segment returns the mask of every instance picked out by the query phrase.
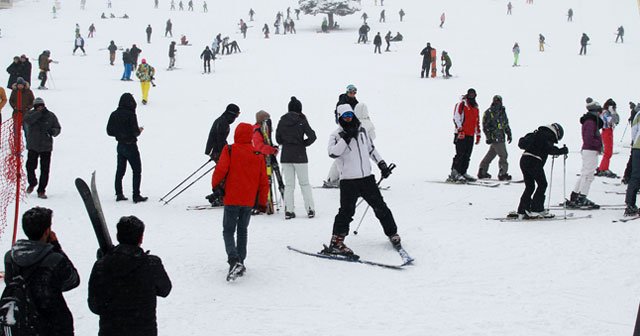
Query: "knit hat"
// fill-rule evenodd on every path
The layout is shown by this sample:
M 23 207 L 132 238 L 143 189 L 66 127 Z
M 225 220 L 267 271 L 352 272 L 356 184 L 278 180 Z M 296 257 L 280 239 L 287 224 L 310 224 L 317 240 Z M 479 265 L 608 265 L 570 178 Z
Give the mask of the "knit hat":
M 26 81 L 21 77 L 18 77 L 16 81 L 16 84 L 19 85 L 26 85 Z
M 336 109 L 337 114 L 341 117 L 344 115 L 342 114 L 349 113 L 354 114 L 353 110 L 349 104 L 341 104 L 343 105 L 339 105 Z
M 44 107 L 45 103 L 44 101 L 41 97 L 37 97 L 34 101 L 33 106 L 36 107 L 39 105 L 43 105 Z
M 302 105 L 300 101 L 294 96 L 292 96 L 290 101 L 288 105 L 288 110 L 293 112 L 302 113 Z
M 147 62 L 145 58 L 144 57 L 141 61 L 142 64 L 146 64 Z
M 240 113 L 240 109 L 236 104 L 230 103 L 226 108 L 225 112 L 227 112 L 237 117 Z
M 588 111 L 600 111 L 602 108 L 600 104 L 596 101 L 594 101 L 591 97 L 587 97 L 589 98 L 586 98 L 586 107 Z

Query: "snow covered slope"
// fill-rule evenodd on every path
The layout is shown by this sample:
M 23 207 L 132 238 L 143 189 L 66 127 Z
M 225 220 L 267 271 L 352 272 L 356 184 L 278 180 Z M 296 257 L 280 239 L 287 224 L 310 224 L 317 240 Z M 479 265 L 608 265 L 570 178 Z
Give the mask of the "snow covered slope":
M 566 166 L 566 192 L 571 192 L 580 164 L 580 118 L 589 95 L 601 103 L 610 97 L 617 101 L 622 120 L 628 118 L 627 102 L 640 100 L 634 83 L 639 72 L 638 12 L 634 1 L 551 0 L 514 1 L 513 16 L 505 16 L 507 0 L 386 0 L 387 23 L 377 23 L 380 9 L 370 0 L 361 3 L 374 33 L 401 32 L 406 40 L 392 45 L 393 52 L 373 55 L 373 45 L 356 45 L 361 13 L 336 19 L 343 29 L 326 34 L 316 34 L 323 17 L 302 16 L 295 35 L 273 35 L 266 41 L 259 30 L 267 22 L 272 26 L 277 11 L 296 6 L 295 0 L 208 1 L 209 13 L 201 13 L 201 0 L 195 0 L 196 12 L 170 11 L 166 0 L 153 10 L 153 1 L 113 0 L 113 9 L 106 9 L 106 1 L 88 0 L 86 11 L 79 10 L 79 1 L 63 1 L 57 19 L 52 19 L 50 1 L 18 1 L 13 9 L 0 11 L 0 57 L 8 66 L 13 56 L 24 53 L 33 58 L 49 48 L 53 58 L 51 91 L 35 91 L 59 117 L 63 133 L 55 140 L 48 200 L 28 197 L 21 210 L 41 204 L 55 210 L 54 226 L 63 247 L 81 273 L 83 284 L 65 295 L 74 315 L 77 335 L 97 335 L 98 319 L 86 307 L 87 283 L 97 244 L 72 180 L 97 170 L 104 211 L 114 236 L 118 217 L 135 213 L 148 225 L 143 246 L 162 258 L 175 286 L 169 298 L 158 301 L 159 335 L 211 335 L 631 335 L 640 295 L 637 222 L 611 224 L 623 211 L 598 211 L 592 219 L 562 222 L 500 223 L 483 218 L 502 216 L 516 207 L 524 185 L 514 184 L 493 189 L 426 182 L 446 179 L 453 154 L 451 112 L 460 95 L 475 87 L 482 112 L 495 94 L 503 95 L 515 139 L 543 124 L 562 123 L 571 153 Z M 231 285 L 225 281 L 227 268 L 222 237 L 222 210 L 186 212 L 186 205 L 201 204 L 210 188 L 208 176 L 166 207 L 155 201 L 208 159 L 203 153 L 209 127 L 231 101 L 243 110 L 238 121 L 253 123 L 255 112 L 264 109 L 277 121 L 286 109 L 290 96 L 298 97 L 319 139 L 309 150 L 312 184 L 321 185 L 332 162 L 325 152 L 329 133 L 334 130 L 333 111 L 337 97 L 351 83 L 358 87 L 358 99 L 367 104 L 377 130 L 376 146 L 386 161 L 398 164 L 383 195 L 393 212 L 407 249 L 417 261 L 402 272 L 367 266 L 314 259 L 287 251 L 287 244 L 313 251 L 328 242 L 338 205 L 338 190 L 314 190 L 317 218 L 284 221 L 284 214 L 251 218 L 247 275 Z M 146 129 L 138 141 L 143 161 L 142 192 L 151 199 L 145 204 L 115 203 L 112 183 L 115 170 L 115 141 L 105 134 L 106 121 L 124 91 L 141 100 L 138 82 L 121 82 L 120 52 L 115 66 L 109 66 L 106 48 L 111 39 L 124 48 L 136 43 L 143 51 L 141 56 L 158 70 L 148 106 L 138 106 L 138 119 Z M 364 258 L 391 263 L 400 262 L 370 210 L 357 236 L 349 235 L 346 243 Z M 427 42 L 451 54 L 453 79 L 420 79 L 421 50 Z M 216 60 L 212 75 L 202 75 L 200 53 L 218 32 L 237 40 L 243 52 Z M 601 204 L 623 204 L 623 196 L 604 193 L 621 189 L 595 181 L 589 198 Z M 615 131 L 620 154 L 613 156 L 612 171 L 622 174 L 627 159 L 629 135 L 620 143 L 624 124 Z M 563 198 L 563 165 L 557 160 L 548 194 L 554 204 Z M 168 72 L 168 44 L 185 33 L 194 46 L 178 48 L 176 71 Z M 72 56 L 74 26 L 79 23 L 86 41 L 87 57 Z M 237 23 L 252 7 L 257 13 L 245 41 L 240 34 Z M 509 145 L 511 174 L 521 179 L 518 162 L 521 152 L 514 143 Z M 474 174 L 487 148 L 484 141 L 474 149 L 469 173 Z M 578 56 L 580 35 L 585 32 L 592 38 L 588 56 Z M 511 46 L 520 43 L 522 67 L 512 68 Z M 616 28 L 623 24 L 627 32 L 625 44 L 614 44 Z M 538 33 L 545 35 L 548 43 L 545 53 L 537 52 Z M 172 19 L 174 38 L 163 38 L 165 21 Z M 98 18 L 102 12 L 131 16 L 129 20 Z M 146 43 L 144 29 L 150 23 L 154 29 L 151 45 Z M 85 38 L 89 24 L 96 23 L 96 38 Z M 7 232 L 0 242 L 3 251 L 10 247 L 10 236 Z M 565 22 L 569 6 L 575 10 L 574 23 Z M 447 20 L 443 29 L 438 28 L 440 13 L 446 12 Z M 362 205 L 353 220 L 356 225 L 365 209 Z M 401 24 L 397 14 L 402 7 L 407 15 Z M 298 215 L 302 215 L 301 196 L 297 193 Z M 125 191 L 130 189 L 130 175 L 125 176 Z M 495 161 L 489 173 L 498 175 Z M 11 113 L 5 107 L 3 120 Z

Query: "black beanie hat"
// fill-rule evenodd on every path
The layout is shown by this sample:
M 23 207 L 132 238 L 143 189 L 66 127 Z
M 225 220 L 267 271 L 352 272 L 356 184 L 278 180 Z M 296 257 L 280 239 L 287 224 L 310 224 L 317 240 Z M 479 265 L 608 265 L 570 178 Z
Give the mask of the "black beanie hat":
M 290 101 L 288 105 L 288 110 L 293 112 L 302 113 L 302 105 L 300 101 L 294 96 L 292 96 Z
M 225 112 L 228 112 L 232 114 L 237 117 L 240 113 L 240 109 L 236 104 L 230 103 L 226 108 Z

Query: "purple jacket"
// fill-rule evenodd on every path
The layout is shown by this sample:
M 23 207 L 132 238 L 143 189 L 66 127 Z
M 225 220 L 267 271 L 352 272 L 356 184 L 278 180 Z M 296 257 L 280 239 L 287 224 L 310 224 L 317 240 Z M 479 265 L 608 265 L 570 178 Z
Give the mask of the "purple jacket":
M 599 131 L 603 124 L 602 119 L 595 114 L 590 112 L 583 115 L 580 119 L 582 126 L 582 138 L 583 142 L 582 149 L 587 150 L 602 151 L 602 140 L 601 135 Z

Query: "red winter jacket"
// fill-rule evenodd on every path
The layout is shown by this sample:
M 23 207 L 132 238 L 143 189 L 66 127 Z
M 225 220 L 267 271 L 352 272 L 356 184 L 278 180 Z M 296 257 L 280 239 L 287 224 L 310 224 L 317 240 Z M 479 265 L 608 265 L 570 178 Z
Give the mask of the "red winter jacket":
M 476 136 L 480 135 L 479 113 L 479 109 L 476 107 L 472 107 L 468 105 L 464 97 L 461 102 L 460 102 L 455 106 L 453 119 L 457 130 L 461 128 L 465 135 L 466 136 Z
M 261 128 L 261 124 L 253 124 L 252 142 L 255 150 L 266 156 L 267 155 L 271 155 L 276 153 L 277 149 L 265 143 L 263 134 Z
M 234 143 L 231 147 L 231 158 L 229 154 L 229 145 L 225 145 L 223 149 L 219 160 L 212 176 L 212 187 L 216 188 L 220 182 L 226 178 L 225 183 L 225 188 L 224 205 L 254 207 L 257 195 L 259 206 L 266 206 L 269 188 L 269 184 L 266 172 L 266 166 L 264 158 L 261 154 L 256 152 L 251 142 L 253 129 L 251 125 L 246 123 L 240 123 L 236 128 L 234 138 Z

